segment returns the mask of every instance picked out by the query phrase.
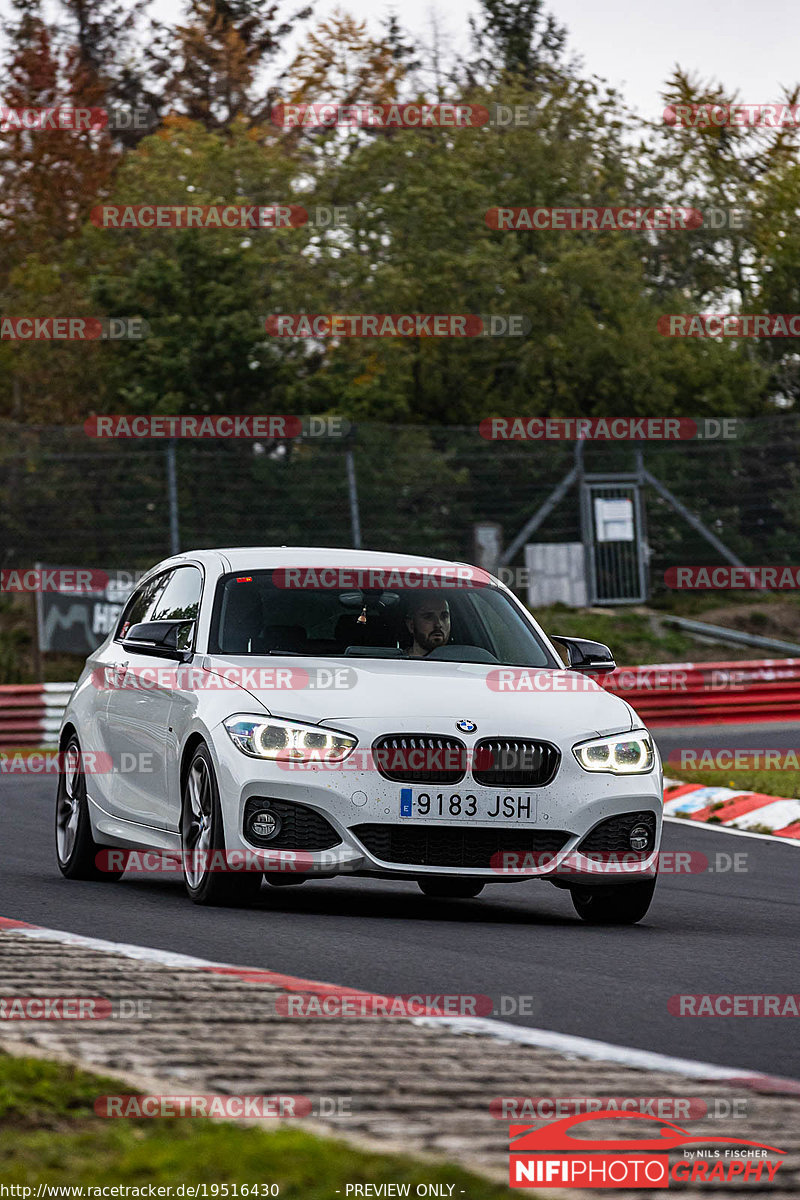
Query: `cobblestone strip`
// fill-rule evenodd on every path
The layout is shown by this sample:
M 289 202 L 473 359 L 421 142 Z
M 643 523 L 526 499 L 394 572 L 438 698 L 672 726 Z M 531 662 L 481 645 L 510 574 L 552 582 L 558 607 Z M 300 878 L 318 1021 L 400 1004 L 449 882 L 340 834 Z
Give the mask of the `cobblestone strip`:
M 694 1135 L 735 1136 L 779 1146 L 787 1153 L 774 1185 L 673 1186 L 684 1198 L 763 1194 L 771 1200 L 787 1200 L 800 1194 L 800 1095 L 766 1091 L 588 1059 L 405 1018 L 289 1018 L 276 1013 L 276 998 L 287 994 L 277 986 L 193 967 L 167 966 L 82 946 L 30 938 L 13 931 L 0 933 L 0 996 L 104 996 L 112 1002 L 113 1017 L 101 1020 L 64 1021 L 3 1020 L 0 1024 L 0 1050 L 63 1059 L 118 1077 L 133 1090 L 162 1093 L 299 1094 L 312 1098 L 346 1099 L 346 1112 L 313 1121 L 313 1127 L 368 1146 L 447 1158 L 507 1182 L 507 1123 L 491 1116 L 490 1101 L 501 1096 L 562 1097 L 687 1097 L 744 1104 L 746 1118 L 684 1122 Z M 607 1200 L 647 1200 L 654 1192 L 602 1190 Z M 620 1123 L 619 1137 L 642 1135 L 639 1122 Z M 606 1127 L 582 1125 L 581 1136 L 608 1136 Z M 538 1192 L 567 1200 L 569 1192 Z

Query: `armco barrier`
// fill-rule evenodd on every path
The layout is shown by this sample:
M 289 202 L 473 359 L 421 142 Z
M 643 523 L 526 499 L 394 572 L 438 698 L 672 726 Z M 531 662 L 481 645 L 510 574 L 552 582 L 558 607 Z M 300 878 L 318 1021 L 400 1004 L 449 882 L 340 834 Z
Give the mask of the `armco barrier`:
M 74 682 L 0 686 L 0 747 L 32 746 L 45 747 L 56 746 L 58 734 L 65 706 L 74 687 Z
M 668 664 L 660 664 L 618 669 L 608 676 L 596 678 L 604 687 L 628 700 L 648 725 L 800 720 L 800 659 Z M 75 684 L 69 683 L 46 683 L 37 685 L 0 686 L 0 746 L 54 746 L 65 705 Z
M 648 725 L 654 725 L 794 720 L 800 718 L 800 658 L 770 660 L 669 664 L 621 668 L 607 676 L 599 676 L 598 681 L 607 689 L 625 698 Z

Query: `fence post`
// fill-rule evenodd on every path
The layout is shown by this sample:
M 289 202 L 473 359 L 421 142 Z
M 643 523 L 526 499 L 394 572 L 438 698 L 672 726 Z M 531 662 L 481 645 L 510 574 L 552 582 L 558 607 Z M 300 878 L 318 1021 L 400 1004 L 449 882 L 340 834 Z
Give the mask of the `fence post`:
M 360 514 L 358 499 L 356 475 L 353 449 L 350 445 L 345 451 L 350 512 L 353 549 L 362 549 Z
M 180 552 L 179 519 L 177 484 L 176 455 L 175 439 L 171 439 L 167 442 L 166 451 L 168 497 L 170 536 L 170 555 L 176 555 Z

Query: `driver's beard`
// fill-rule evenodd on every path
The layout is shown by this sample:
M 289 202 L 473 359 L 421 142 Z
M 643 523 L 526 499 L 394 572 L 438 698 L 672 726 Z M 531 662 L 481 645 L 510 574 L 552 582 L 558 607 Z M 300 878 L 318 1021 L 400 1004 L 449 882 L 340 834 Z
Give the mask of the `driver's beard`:
M 447 639 L 442 630 L 441 638 L 434 640 L 432 635 L 427 635 L 423 641 L 418 642 L 426 652 L 430 652 L 435 649 L 446 644 Z

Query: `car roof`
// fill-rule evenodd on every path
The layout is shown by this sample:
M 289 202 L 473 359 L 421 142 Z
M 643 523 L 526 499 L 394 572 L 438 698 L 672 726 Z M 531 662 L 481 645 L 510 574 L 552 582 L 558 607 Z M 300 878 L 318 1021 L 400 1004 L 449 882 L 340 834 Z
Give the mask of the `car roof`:
M 161 568 L 181 561 L 192 560 L 217 565 L 222 558 L 224 569 L 234 570 L 268 568 L 279 566 L 313 567 L 342 566 L 385 568 L 412 565 L 427 565 L 450 566 L 454 564 L 454 560 L 381 551 L 359 550 L 329 547 L 261 546 L 257 547 L 227 547 L 183 552 L 178 556 L 159 564 Z M 456 565 L 465 566 L 469 564 L 459 561 Z

